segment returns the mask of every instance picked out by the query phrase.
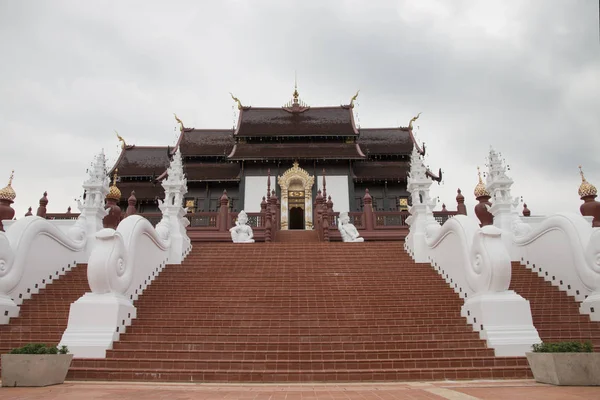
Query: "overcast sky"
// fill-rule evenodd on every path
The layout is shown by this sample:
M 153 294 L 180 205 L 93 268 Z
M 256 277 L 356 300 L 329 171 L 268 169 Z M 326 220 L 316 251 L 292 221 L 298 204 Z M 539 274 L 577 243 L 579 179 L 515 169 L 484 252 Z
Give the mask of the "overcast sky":
M 35 210 L 43 191 L 48 190 L 49 212 L 64 212 L 82 194 L 81 185 L 94 155 L 104 148 L 112 166 L 119 152 L 115 129 L 132 145 L 172 145 L 177 138 L 172 112 L 176 112 L 187 126 L 199 128 L 232 128 L 234 111 L 229 90 L 249 106 L 281 106 L 291 98 L 296 70 L 301 98 L 311 106 L 347 104 L 357 89 L 361 89 L 356 109 L 361 127 L 406 126 L 410 118 L 421 111 L 416 137 L 427 144 L 426 162 L 435 172 L 440 166 L 444 173 L 443 185 L 434 184 L 432 193 L 454 211 L 456 188 L 461 187 L 471 214 L 477 165 L 483 168 L 490 144 L 504 155 L 514 182 L 512 196 L 523 196 L 534 215 L 578 209 L 579 164 L 583 165 L 588 181 L 600 187 L 600 48 L 597 0 L 415 0 L 393 1 L 322 0 L 306 1 L 256 0 L 184 1 L 0 1 L 0 133 L 2 141 L 0 164 L 0 187 L 6 185 L 11 169 L 15 169 L 16 215 L 21 217 L 31 205 Z

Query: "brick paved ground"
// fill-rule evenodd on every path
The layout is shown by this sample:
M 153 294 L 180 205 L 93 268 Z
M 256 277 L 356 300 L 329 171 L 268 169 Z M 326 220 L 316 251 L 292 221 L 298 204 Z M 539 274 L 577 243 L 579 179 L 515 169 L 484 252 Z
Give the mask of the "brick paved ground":
M 538 384 L 531 380 L 512 380 L 507 381 L 429 382 L 363 384 L 329 384 L 255 385 L 176 384 L 81 382 L 70 382 L 60 385 L 43 388 L 0 388 L 0 397 L 4 400 L 16 400 L 59 399 L 63 400 L 82 399 L 124 400 L 135 399 L 156 400 L 160 399 L 177 400 L 197 399 L 204 400 L 231 400 L 235 399 L 248 400 L 317 400 L 358 399 L 362 400 L 427 399 L 473 400 L 480 399 L 492 400 L 507 399 L 579 400 L 600 399 L 600 387 L 557 387 Z

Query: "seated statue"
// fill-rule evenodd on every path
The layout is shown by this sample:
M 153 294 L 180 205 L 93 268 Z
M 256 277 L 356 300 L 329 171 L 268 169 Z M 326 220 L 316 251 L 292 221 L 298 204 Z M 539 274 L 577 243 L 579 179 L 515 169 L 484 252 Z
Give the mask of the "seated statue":
M 247 214 L 242 210 L 239 214 L 235 226 L 230 229 L 231 236 L 234 243 L 254 243 L 253 234 L 253 230 L 248 224 L 247 226 L 248 218 Z
M 349 216 L 347 212 L 340 212 L 338 220 L 338 228 L 341 234 L 343 242 L 364 242 L 364 238 L 360 237 L 359 233 L 355 226 L 351 223 Z

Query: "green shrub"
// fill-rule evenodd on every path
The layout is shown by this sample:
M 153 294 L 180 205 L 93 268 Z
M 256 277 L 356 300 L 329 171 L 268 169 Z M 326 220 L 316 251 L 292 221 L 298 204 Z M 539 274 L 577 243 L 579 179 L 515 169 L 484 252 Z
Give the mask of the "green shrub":
M 59 349 L 55 346 L 48 346 L 44 344 L 38 343 L 29 343 L 22 347 L 13 349 L 11 350 L 10 354 L 67 354 L 68 350 L 67 346 L 63 346 Z
M 591 342 L 587 341 L 582 343 L 580 342 L 568 342 L 546 343 L 535 344 L 531 347 L 533 347 L 533 352 L 547 353 L 578 352 L 593 352 L 593 347 Z

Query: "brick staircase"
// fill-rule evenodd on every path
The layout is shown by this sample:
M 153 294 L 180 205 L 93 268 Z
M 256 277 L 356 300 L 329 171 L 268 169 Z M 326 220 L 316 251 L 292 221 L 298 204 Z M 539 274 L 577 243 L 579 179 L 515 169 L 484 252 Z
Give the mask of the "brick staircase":
M 70 304 L 75 301 L 86 292 L 90 291 L 87 279 L 87 264 L 79 264 L 59 279 L 47 285 L 36 294 L 32 295 L 30 299 L 24 300 L 17 318 L 11 318 L 8 325 L 0 325 L 0 354 L 5 354 L 13 348 L 22 346 L 28 343 L 44 343 L 48 345 L 58 345 L 63 333 L 67 326 Z
M 579 305 L 572 296 L 568 296 L 565 292 L 560 290 L 534 272 L 516 262 L 512 262 L 512 276 L 510 288 L 525 298 L 529 300 L 534 324 L 541 338 L 545 342 L 570 341 L 584 341 L 588 340 L 592 342 L 596 351 L 600 351 L 600 322 L 592 322 L 587 315 L 579 314 Z
M 496 357 L 460 315 L 461 300 L 429 265 L 413 263 L 402 249 L 403 242 L 331 243 L 300 243 L 284 242 L 251 244 L 197 243 L 183 265 L 167 267 L 136 303 L 138 317 L 103 359 L 74 359 L 67 379 L 86 380 L 135 380 L 208 382 L 386 381 L 449 379 L 514 378 L 532 377 L 524 357 Z
M 274 242 L 283 242 L 287 243 L 291 242 L 298 243 L 315 243 L 320 241 L 317 230 L 280 230 L 275 232 L 275 238 Z

